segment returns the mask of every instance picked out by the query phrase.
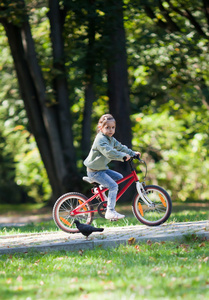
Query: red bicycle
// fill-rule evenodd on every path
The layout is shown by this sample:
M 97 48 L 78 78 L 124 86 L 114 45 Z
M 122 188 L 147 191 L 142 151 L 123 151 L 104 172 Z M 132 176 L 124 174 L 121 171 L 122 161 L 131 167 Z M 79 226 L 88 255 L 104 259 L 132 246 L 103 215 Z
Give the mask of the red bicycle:
M 126 183 L 123 188 L 118 192 L 117 199 L 117 202 L 127 189 L 135 182 L 137 192 L 132 201 L 132 210 L 135 217 L 142 223 L 149 226 L 157 226 L 165 222 L 170 216 L 172 208 L 172 202 L 168 193 L 162 188 L 156 185 L 146 185 L 145 181 L 147 173 L 147 164 L 137 156 L 134 156 L 128 161 L 131 168 L 131 173 L 123 178 L 117 181 L 118 185 L 125 181 Z M 74 222 L 77 218 L 81 223 L 91 224 L 95 213 L 104 218 L 107 205 L 107 198 L 105 194 L 108 189 L 92 181 L 87 177 L 83 177 L 84 180 L 93 185 L 91 190 L 93 195 L 89 198 L 80 193 L 74 192 L 67 193 L 61 196 L 56 202 L 53 208 L 53 218 L 57 226 L 62 230 L 68 233 L 77 233 L 78 230 Z M 133 164 L 133 159 L 138 159 L 139 163 L 144 163 L 146 168 L 144 181 L 140 182 Z

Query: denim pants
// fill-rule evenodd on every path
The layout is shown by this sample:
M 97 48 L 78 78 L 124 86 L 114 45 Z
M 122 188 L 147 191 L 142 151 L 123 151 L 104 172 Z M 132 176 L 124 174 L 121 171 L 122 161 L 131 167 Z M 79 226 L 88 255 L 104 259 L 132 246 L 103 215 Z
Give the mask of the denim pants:
M 121 174 L 115 171 L 108 169 L 106 170 L 104 170 L 92 172 L 87 172 L 88 177 L 93 181 L 98 183 L 109 189 L 108 198 L 107 210 L 113 210 L 115 209 L 117 193 L 118 193 L 118 185 L 116 182 L 116 180 L 122 179 L 123 177 Z

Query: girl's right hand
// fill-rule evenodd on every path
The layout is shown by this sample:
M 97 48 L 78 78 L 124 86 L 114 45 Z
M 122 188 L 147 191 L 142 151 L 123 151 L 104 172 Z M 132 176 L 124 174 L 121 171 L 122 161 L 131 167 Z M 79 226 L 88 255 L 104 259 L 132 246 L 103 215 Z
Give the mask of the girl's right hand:
M 125 161 L 127 161 L 132 157 L 130 155 L 126 154 L 126 156 L 124 158 Z

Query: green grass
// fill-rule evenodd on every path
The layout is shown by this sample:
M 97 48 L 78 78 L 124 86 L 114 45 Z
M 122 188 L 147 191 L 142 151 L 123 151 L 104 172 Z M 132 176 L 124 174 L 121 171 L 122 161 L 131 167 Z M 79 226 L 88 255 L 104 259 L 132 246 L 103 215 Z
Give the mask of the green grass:
M 17 213 L 26 213 L 30 211 L 36 211 L 42 208 L 43 206 L 43 204 L 9 204 L 0 204 L 0 210 L 1 214 L 7 215 L 10 216 Z
M 172 242 L 150 243 L 150 242 L 137 245 L 129 245 L 123 246 L 113 249 L 100 249 L 72 252 L 65 252 L 61 251 L 46 253 L 32 253 L 9 255 L 2 255 L 0 258 L 0 282 L 1 290 L 0 299 L 8 300 L 35 299 L 43 300 L 64 299 L 101 299 L 175 299 L 209 299 L 209 242 L 189 237 L 184 243 Z
M 82 250 L 74 252 L 68 252 L 60 251 L 44 253 L 32 252 L 23 254 L 5 255 L 0 255 L 0 299 L 5 300 L 37 300 L 87 299 L 93 300 L 116 299 L 176 299 L 209 299 L 209 241 L 197 239 L 193 236 L 187 235 L 184 242 L 167 242 L 153 243 L 149 242 L 133 245 L 120 246 L 114 249 L 105 249 L 97 248 L 93 250 Z M 180 222 L 204 220 L 209 220 L 208 205 L 192 204 L 175 204 L 169 222 Z M 33 223 L 20 227 L 9 227 L 1 228 L 1 235 L 53 231 L 58 230 L 53 220 Z M 118 210 L 127 214 L 129 218 L 113 223 L 100 218 L 94 220 L 93 224 L 99 226 L 122 226 L 140 224 L 131 214 L 130 207 L 118 206 Z
M 205 220 L 209 220 L 209 203 L 204 203 L 174 203 L 172 213 L 167 223 L 188 222 Z M 53 220 L 48 220 L 50 221 L 45 221 L 30 223 L 20 227 L 13 227 L 15 226 L 7 227 L 2 227 L 0 231 L 0 235 L 8 235 L 29 233 L 44 232 L 48 232 L 60 230 L 56 226 Z M 125 205 L 119 206 L 118 204 L 117 209 L 118 211 L 125 214 L 127 217 L 123 219 L 116 222 L 110 222 L 96 215 L 92 223 L 92 225 L 100 227 L 112 227 L 136 225 L 142 225 L 133 215 L 131 209 L 131 205 Z M 30 212 L 29 207 L 26 206 L 22 212 L 22 216 Z M 37 207 L 31 207 L 31 214 L 39 211 Z M 9 205 L 7 211 L 8 216 L 12 215 L 16 212 L 14 210 L 9 213 Z M 19 215 L 21 215 L 21 210 L 19 206 L 18 211 Z M 51 216 L 51 210 L 48 210 L 49 215 Z M 0 210 L 2 207 L 0 205 Z M 2 209 L 5 211 L 5 208 Z
M 12 226 L 8 226 L 2 227 L 0 229 L 0 236 L 22 234 L 32 233 L 36 233 L 53 232 L 59 230 L 56 226 L 53 220 L 49 220 L 51 221 L 46 221 L 30 223 L 23 226 L 16 227 Z

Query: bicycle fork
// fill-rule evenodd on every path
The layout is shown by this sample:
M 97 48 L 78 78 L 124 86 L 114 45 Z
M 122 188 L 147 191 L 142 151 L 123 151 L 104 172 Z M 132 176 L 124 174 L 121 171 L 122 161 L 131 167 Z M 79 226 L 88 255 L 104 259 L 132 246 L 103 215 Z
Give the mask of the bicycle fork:
M 138 181 L 136 183 L 136 187 L 138 194 L 139 192 L 140 197 L 148 207 L 150 207 L 154 206 L 154 203 L 150 200 L 146 194 L 146 192 L 142 183 Z

